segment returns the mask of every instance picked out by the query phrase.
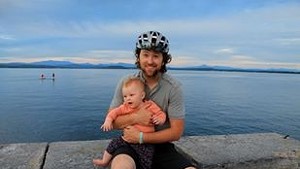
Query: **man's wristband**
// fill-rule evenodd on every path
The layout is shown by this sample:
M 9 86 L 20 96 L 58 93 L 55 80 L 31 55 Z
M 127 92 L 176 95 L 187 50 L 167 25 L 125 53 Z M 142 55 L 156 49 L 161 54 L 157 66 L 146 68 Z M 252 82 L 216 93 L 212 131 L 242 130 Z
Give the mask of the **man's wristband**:
M 139 135 L 139 144 L 142 144 L 143 142 L 143 132 L 140 132 Z

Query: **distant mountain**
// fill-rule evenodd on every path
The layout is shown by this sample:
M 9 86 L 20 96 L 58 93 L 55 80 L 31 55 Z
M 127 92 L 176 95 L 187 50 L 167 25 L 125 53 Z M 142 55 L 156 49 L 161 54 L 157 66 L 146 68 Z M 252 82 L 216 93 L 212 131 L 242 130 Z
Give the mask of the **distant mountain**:
M 0 63 L 0 68 L 70 68 L 85 69 L 89 69 L 94 68 L 94 69 L 98 68 L 101 69 L 99 68 L 105 69 L 103 68 L 120 69 L 128 69 L 135 68 L 135 66 L 134 64 L 122 63 L 118 63 L 100 64 L 80 63 L 75 63 L 67 61 L 62 61 L 49 60 L 45 61 L 36 62 L 28 63 L 22 63 L 18 62 L 6 63 Z
M 74 63 L 67 61 L 58 61 L 52 60 L 49 60 L 45 61 L 35 62 L 29 63 L 33 65 L 37 65 L 52 66 L 62 66 L 73 65 Z
M 271 68 L 267 69 L 257 68 L 238 68 L 223 66 L 215 66 L 201 65 L 201 66 L 183 67 L 174 67 L 170 69 L 181 70 L 194 70 L 211 71 L 224 71 L 241 72 L 252 72 L 269 73 L 291 73 L 300 74 L 300 70 L 295 69 L 279 68 Z
M 75 63 L 67 61 L 63 61 L 47 60 L 48 61 L 44 61 L 28 63 L 13 62 L 11 63 L 0 63 L 0 68 L 64 68 L 85 69 L 133 69 L 137 68 L 135 64 L 125 63 L 120 63 L 122 62 L 116 63 L 99 64 L 81 63 Z M 226 71 L 247 72 L 254 72 L 275 73 L 291 73 L 300 74 L 300 70 L 293 69 L 279 68 L 262 69 L 256 68 L 237 68 L 222 66 L 217 66 L 201 65 L 199 66 L 175 67 L 169 67 L 169 69 L 176 70 L 186 70 L 207 71 Z

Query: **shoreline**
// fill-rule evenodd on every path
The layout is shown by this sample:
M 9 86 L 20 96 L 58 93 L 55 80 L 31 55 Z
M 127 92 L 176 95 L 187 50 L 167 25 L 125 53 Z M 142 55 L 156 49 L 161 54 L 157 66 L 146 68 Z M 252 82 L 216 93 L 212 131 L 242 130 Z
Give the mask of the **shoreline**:
M 173 70 L 192 71 L 207 71 L 226 72 L 233 72 L 252 73 L 269 73 L 288 74 L 300 74 L 300 70 L 284 69 L 286 70 L 275 69 L 269 68 L 269 69 L 249 68 L 216 68 L 212 67 L 204 68 L 182 67 L 169 67 L 168 70 Z M 1 62 L 0 64 L 0 70 L 1 68 L 20 69 L 121 69 L 119 70 L 126 69 L 137 69 L 134 67 L 112 66 L 104 67 L 83 67 L 63 66 L 15 66 L 1 66 Z
M 215 135 L 207 136 L 184 136 L 178 141 L 174 142 L 178 150 L 194 162 L 199 168 L 208 169 L 236 169 L 240 168 L 247 169 L 265 169 L 269 168 L 276 169 L 283 168 L 296 169 L 300 167 L 300 141 L 275 133 L 254 133 L 252 134 Z M 91 160 L 94 158 L 100 157 L 110 140 L 94 140 L 92 141 L 73 141 L 33 143 L 0 144 L 0 166 L 4 169 L 21 168 L 44 169 L 50 169 L 54 168 L 58 169 L 71 168 L 76 169 L 89 168 L 93 168 Z

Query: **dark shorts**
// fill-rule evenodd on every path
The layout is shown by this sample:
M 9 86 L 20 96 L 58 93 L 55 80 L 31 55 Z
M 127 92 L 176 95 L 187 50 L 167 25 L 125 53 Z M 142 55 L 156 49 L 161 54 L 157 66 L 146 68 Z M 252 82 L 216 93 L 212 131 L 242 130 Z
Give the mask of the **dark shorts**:
M 152 169 L 183 169 L 189 167 L 195 167 L 192 163 L 191 161 L 186 158 L 176 150 L 174 144 L 172 143 L 164 143 L 162 144 L 156 144 L 155 147 L 155 151 L 153 159 Z
M 139 164 L 142 169 L 151 169 L 153 159 L 154 149 L 154 145 L 152 144 L 132 144 L 128 143 L 121 138 L 123 137 L 119 137 L 112 139 L 112 140 L 109 144 L 106 150 L 109 153 L 114 155 L 117 153 L 114 153 L 118 150 L 117 154 L 122 154 L 122 152 L 123 152 L 131 156 L 134 160 L 136 164 Z M 122 148 L 121 149 L 121 150 L 118 149 Z
M 173 143 L 165 143 L 163 144 L 155 144 L 155 151 L 153 159 L 152 168 L 153 169 L 183 169 L 189 167 L 195 166 L 186 158 L 178 152 L 175 148 Z M 139 162 L 139 158 L 137 154 L 134 149 L 129 146 L 123 146 L 118 149 L 113 153 L 113 157 L 120 154 L 126 154 L 132 157 L 136 164 L 136 168 L 138 169 L 142 169 L 140 164 Z
M 139 158 L 137 154 L 133 148 L 128 145 L 127 146 L 123 146 L 118 148 L 112 155 L 113 158 L 118 155 L 120 154 L 124 154 L 128 155 L 133 158 L 133 161 L 134 159 L 136 165 L 136 169 L 142 169 L 139 162 Z

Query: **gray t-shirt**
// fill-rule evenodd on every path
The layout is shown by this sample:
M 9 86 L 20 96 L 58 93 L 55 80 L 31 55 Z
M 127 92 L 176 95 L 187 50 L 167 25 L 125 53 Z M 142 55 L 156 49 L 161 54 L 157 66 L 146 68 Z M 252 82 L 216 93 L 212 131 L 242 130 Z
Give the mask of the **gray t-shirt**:
M 184 119 L 185 117 L 185 108 L 182 89 L 181 87 L 181 83 L 174 78 L 169 75 L 165 73 L 161 74 L 159 74 L 160 78 L 157 86 L 150 90 L 146 85 L 146 99 L 149 100 L 153 100 L 167 115 L 167 120 L 165 124 L 161 126 L 156 126 L 156 130 L 160 130 L 165 128 L 169 128 L 169 119 Z M 114 96 L 110 106 L 110 108 L 114 108 L 119 106 L 123 103 L 122 88 L 123 81 L 127 78 L 131 76 L 139 77 L 141 80 L 145 82 L 142 71 L 139 71 L 139 72 L 133 75 L 128 75 L 122 78 L 119 82 L 116 88 Z

